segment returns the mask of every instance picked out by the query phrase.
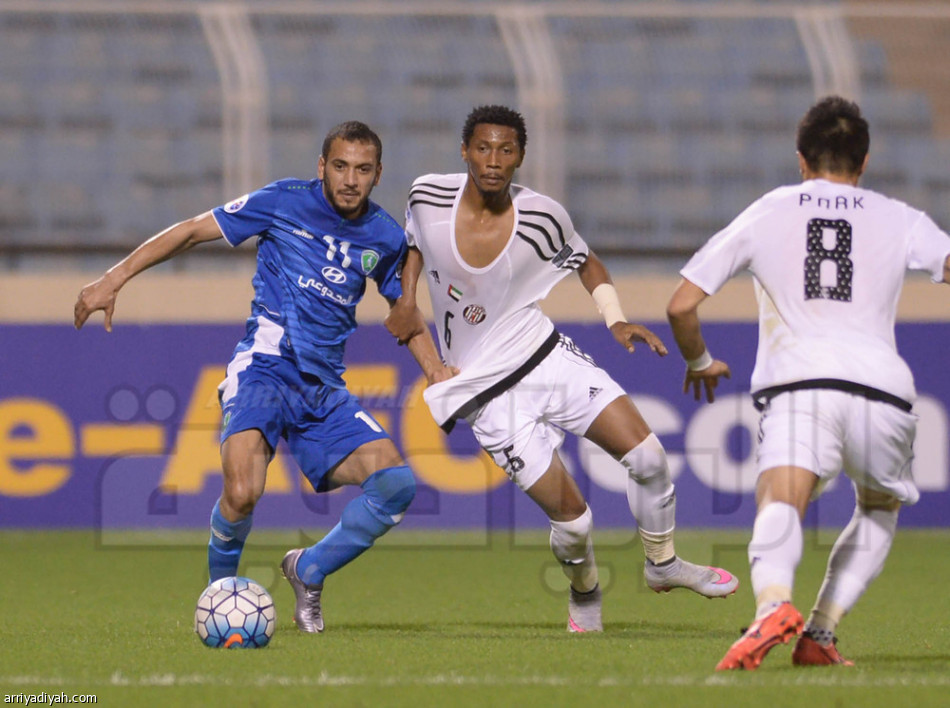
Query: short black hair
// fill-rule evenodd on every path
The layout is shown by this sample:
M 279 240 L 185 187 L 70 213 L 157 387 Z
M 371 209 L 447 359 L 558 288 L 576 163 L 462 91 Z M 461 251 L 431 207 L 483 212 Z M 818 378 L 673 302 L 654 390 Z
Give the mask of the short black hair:
M 869 149 L 869 127 L 857 104 L 842 97 L 833 95 L 821 99 L 807 111 L 798 126 L 796 146 L 811 171 L 854 175 L 860 173 Z
M 519 147 L 523 153 L 527 143 L 527 135 L 524 117 L 518 112 L 508 107 L 500 105 L 484 105 L 474 108 L 469 114 L 462 129 L 462 144 L 468 146 L 477 125 L 482 124 L 500 125 L 510 127 L 516 130 Z
M 326 160 L 329 154 L 330 148 L 335 139 L 340 138 L 348 142 L 361 142 L 370 143 L 375 146 L 377 155 L 377 163 L 381 163 L 382 151 L 382 143 L 378 135 L 365 123 L 358 121 L 346 121 L 336 126 L 327 133 L 322 146 L 322 156 Z

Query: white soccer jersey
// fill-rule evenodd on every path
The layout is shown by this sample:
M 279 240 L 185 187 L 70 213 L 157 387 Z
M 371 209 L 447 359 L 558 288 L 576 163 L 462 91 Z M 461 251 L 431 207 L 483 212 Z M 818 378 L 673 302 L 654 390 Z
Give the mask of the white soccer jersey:
M 906 269 L 929 271 L 934 282 L 942 282 L 944 263 L 950 251 L 950 238 L 924 213 L 898 201 L 869 190 L 819 179 L 776 189 L 756 201 L 698 251 L 680 273 L 708 294 L 716 292 L 728 279 L 745 268 L 753 274 L 759 307 L 759 344 L 751 384 L 752 391 L 813 379 L 837 379 L 875 388 L 912 403 L 916 395 L 910 369 L 896 351 L 894 332 L 897 305 Z
M 466 173 L 445 175 L 429 174 L 416 179 L 410 190 L 406 221 L 408 244 L 421 250 L 444 361 L 462 371 L 457 377 L 428 387 L 423 395 L 437 421 L 441 426 L 458 414 L 465 416 L 477 396 L 503 384 L 506 378 L 517 374 L 548 341 L 553 345 L 554 326 L 537 305 L 565 275 L 581 266 L 588 256 L 588 246 L 575 231 L 566 210 L 557 202 L 517 184 L 510 187 L 515 214 L 514 229 L 506 246 L 491 264 L 477 269 L 462 260 L 457 247 L 455 228 L 457 209 L 467 177 Z

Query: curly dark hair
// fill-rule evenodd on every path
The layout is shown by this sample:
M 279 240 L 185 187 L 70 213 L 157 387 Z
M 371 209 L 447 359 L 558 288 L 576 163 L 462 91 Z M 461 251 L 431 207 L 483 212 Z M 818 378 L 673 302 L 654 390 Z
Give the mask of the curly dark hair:
M 382 152 L 382 144 L 378 135 L 365 123 L 358 121 L 347 121 L 336 126 L 327 133 L 322 146 L 322 155 L 324 159 L 328 157 L 331 145 L 336 138 L 340 138 L 348 142 L 362 142 L 374 144 L 376 151 L 377 163 L 381 162 Z
M 857 104 L 839 96 L 828 96 L 814 104 L 805 114 L 798 126 L 796 146 L 811 171 L 854 175 L 860 173 L 869 149 L 869 127 Z
M 524 152 L 527 142 L 527 135 L 524 117 L 518 112 L 508 107 L 500 105 L 485 105 L 474 108 L 469 114 L 462 129 L 462 143 L 468 146 L 476 126 L 482 124 L 500 125 L 516 129 L 520 150 Z

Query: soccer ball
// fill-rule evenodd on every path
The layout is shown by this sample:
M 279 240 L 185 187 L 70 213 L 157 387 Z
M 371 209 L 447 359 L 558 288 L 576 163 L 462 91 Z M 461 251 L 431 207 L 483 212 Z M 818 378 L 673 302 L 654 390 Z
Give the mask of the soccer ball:
M 242 577 L 225 577 L 211 583 L 202 593 L 197 602 L 194 625 L 195 631 L 207 646 L 215 648 L 262 648 L 269 643 L 276 625 L 276 612 L 272 598 L 264 588 L 252 580 Z

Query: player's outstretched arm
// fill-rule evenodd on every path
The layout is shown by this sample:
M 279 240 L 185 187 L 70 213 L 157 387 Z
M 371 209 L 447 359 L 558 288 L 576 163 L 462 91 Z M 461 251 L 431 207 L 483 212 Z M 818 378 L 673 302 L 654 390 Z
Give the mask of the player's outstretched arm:
M 613 285 L 606 267 L 600 259 L 591 251 L 584 263 L 578 270 L 578 274 L 586 290 L 590 293 L 616 340 L 630 352 L 635 350 L 634 342 L 644 342 L 657 354 L 664 356 L 668 353 L 665 345 L 652 331 L 641 325 L 628 323 L 622 311 L 616 290 Z
M 117 293 L 126 282 L 139 273 L 184 251 L 199 243 L 214 240 L 223 236 L 210 211 L 185 221 L 175 224 L 147 240 L 95 281 L 82 288 L 74 308 L 74 326 L 79 330 L 94 311 L 103 310 L 105 314 L 104 328 L 110 332 Z
M 715 399 L 715 391 L 720 377 L 731 378 L 731 371 L 725 362 L 713 359 L 706 347 L 701 331 L 701 326 L 698 314 L 698 307 L 708 296 L 703 290 L 689 280 L 683 279 L 675 291 L 667 307 L 667 316 L 673 331 L 674 338 L 681 353 L 687 364 L 682 392 L 686 393 L 692 388 L 695 401 L 701 400 L 701 390 L 705 389 L 707 400 L 712 403 Z
M 423 265 L 423 260 L 420 250 L 410 246 L 400 277 L 402 290 L 401 296 L 394 302 L 390 303 L 390 311 L 384 323 L 388 331 L 396 338 L 400 345 L 408 343 L 412 338 L 427 330 L 423 317 L 416 304 L 416 292 L 418 281 Z

